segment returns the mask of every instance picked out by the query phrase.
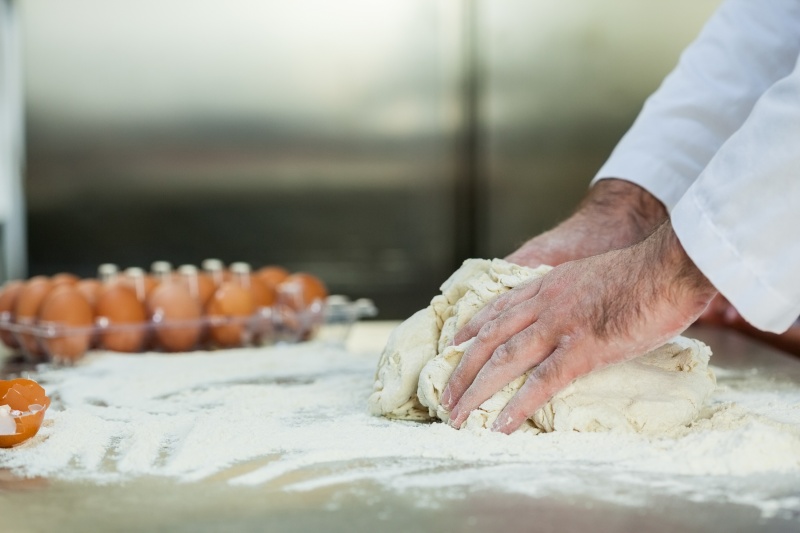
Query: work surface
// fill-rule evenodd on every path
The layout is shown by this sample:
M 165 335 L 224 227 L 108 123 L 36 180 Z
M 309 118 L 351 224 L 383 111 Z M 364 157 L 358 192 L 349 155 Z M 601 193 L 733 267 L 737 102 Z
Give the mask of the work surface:
M 74 369 L 44 369 L 32 375 L 56 394 L 41 435 L 18 449 L 0 451 L 0 531 L 193 531 L 484 531 L 496 529 L 534 531 L 797 531 L 800 524 L 800 453 L 796 421 L 800 407 L 800 362 L 727 332 L 695 329 L 688 333 L 710 344 L 720 387 L 712 400 L 718 412 L 736 422 L 728 432 L 712 426 L 684 437 L 651 440 L 596 434 L 564 434 L 504 436 L 460 433 L 442 424 L 412 424 L 368 417 L 364 407 L 378 355 L 392 324 L 367 323 L 356 326 L 347 349 L 316 345 L 180 356 L 159 355 L 143 356 L 96 355 Z

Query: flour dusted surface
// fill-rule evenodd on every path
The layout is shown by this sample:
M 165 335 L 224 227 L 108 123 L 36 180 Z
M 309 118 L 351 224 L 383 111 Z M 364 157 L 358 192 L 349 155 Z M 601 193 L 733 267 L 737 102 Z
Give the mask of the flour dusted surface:
M 629 433 L 552 432 L 538 435 L 456 431 L 445 424 L 397 421 L 372 416 L 363 407 L 373 385 L 377 349 L 357 354 L 313 343 L 295 346 L 179 355 L 94 355 L 74 368 L 44 370 L 30 377 L 41 380 L 54 400 L 40 435 L 19 448 L 0 451 L 0 469 L 9 468 L 18 474 L 108 484 L 142 476 L 156 476 L 188 482 L 264 485 L 290 492 L 333 490 L 344 493 L 357 484 L 371 483 L 412 497 L 426 507 L 478 490 L 538 496 L 566 495 L 635 506 L 647 504 L 647 497 L 669 494 L 701 501 L 738 502 L 756 506 L 766 514 L 800 512 L 797 481 L 800 477 L 800 386 L 788 380 L 744 369 L 715 369 L 720 383 L 698 421 L 668 436 L 658 437 Z

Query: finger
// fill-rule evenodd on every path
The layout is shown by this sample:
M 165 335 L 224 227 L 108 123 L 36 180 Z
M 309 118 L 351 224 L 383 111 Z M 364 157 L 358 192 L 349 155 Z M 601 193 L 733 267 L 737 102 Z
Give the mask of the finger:
M 464 326 L 457 332 L 454 338 L 454 345 L 460 344 L 476 336 L 485 323 L 495 319 L 506 310 L 534 297 L 537 295 L 541 286 L 541 278 L 538 278 L 528 283 L 523 284 L 492 300 L 482 309 Z
M 588 353 L 570 349 L 567 345 L 562 344 L 534 370 L 519 391 L 509 402 L 497 418 L 491 430 L 509 434 L 514 431 L 557 393 L 577 378 L 588 373 L 594 369 L 593 361 L 608 360 L 608 358 L 590 359 Z
M 445 409 L 450 410 L 460 399 L 462 395 L 470 386 L 480 371 L 499 347 L 515 335 L 534 323 L 537 318 L 537 308 L 538 304 L 535 298 L 526 300 L 516 306 L 509 308 L 494 319 L 483 324 L 476 336 L 475 340 L 465 352 L 461 360 L 453 373 L 450 377 L 442 395 L 441 404 Z
M 459 428 L 472 411 L 509 383 L 531 369 L 551 354 L 555 346 L 544 333 L 541 327 L 536 322 L 498 347 L 487 362 L 480 370 L 473 382 L 455 406 L 450 415 L 450 424 L 454 427 Z

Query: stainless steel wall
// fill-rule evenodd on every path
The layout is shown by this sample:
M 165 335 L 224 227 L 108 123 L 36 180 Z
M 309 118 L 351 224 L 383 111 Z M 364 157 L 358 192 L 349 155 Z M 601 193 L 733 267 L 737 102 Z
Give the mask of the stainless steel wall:
M 478 134 L 481 151 L 478 160 L 480 179 L 477 254 L 483 256 L 504 256 L 526 240 L 568 216 L 617 141 L 633 121 L 646 97 L 655 90 L 666 74 L 673 68 L 682 49 L 692 40 L 720 1 L 714 0 L 675 0 L 668 2 L 642 2 L 638 0 L 573 0 L 560 2 L 516 0 L 479 0 L 477 14 L 478 57 L 476 61 L 480 87 Z
M 554 223 L 570 209 L 605 156 L 717 2 L 709 0 L 656 3 L 631 0 L 553 2 L 522 0 L 228 0 L 28 0 L 22 2 L 28 131 L 27 191 L 31 274 L 68 270 L 88 275 L 99 261 L 142 266 L 156 259 L 195 263 L 208 255 L 260 264 L 275 262 L 319 273 L 339 292 L 376 298 L 384 317 L 400 317 L 421 306 L 465 255 L 501 256 L 526 237 Z
M 376 298 L 381 308 L 410 313 L 450 273 L 455 257 L 454 241 L 457 137 L 460 131 L 460 7 L 457 2 L 420 0 L 280 0 L 136 0 L 34 0 L 24 3 L 28 112 L 30 137 L 28 189 L 32 273 L 66 270 L 89 274 L 97 263 L 106 261 L 145 266 L 159 257 L 176 263 L 195 262 L 209 256 L 255 263 L 274 263 L 318 273 L 338 292 Z

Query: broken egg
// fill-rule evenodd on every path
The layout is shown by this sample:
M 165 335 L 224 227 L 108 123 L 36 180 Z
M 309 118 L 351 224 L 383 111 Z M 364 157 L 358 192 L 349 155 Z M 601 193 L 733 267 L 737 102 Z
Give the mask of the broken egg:
M 34 381 L 26 379 L 15 379 L 8 381 L 0 380 L 0 448 L 10 448 L 23 443 L 37 434 L 42 424 L 46 410 L 51 405 L 44 389 Z

